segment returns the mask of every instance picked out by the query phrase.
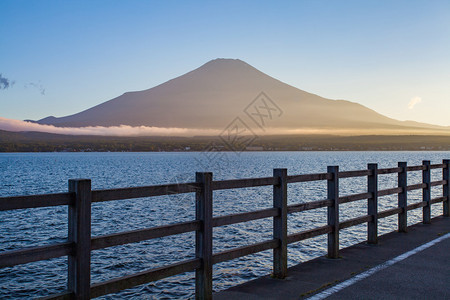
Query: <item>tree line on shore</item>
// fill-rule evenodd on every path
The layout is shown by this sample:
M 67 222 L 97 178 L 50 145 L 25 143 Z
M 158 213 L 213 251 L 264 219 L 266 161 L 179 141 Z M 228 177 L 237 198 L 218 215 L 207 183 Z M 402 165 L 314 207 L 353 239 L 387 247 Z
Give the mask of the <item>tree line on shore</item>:
M 78 136 L 62 135 L 34 132 L 17 132 L 0 131 L 0 152 L 118 152 L 194 151 L 370 151 L 421 150 L 425 151 L 432 150 L 450 151 L 450 136 L 422 136 L 418 135 L 386 136 L 376 135 L 366 136 L 303 135 L 287 136 L 264 136 L 253 139 L 242 137 L 237 144 L 217 137 L 123 137 L 101 136 Z

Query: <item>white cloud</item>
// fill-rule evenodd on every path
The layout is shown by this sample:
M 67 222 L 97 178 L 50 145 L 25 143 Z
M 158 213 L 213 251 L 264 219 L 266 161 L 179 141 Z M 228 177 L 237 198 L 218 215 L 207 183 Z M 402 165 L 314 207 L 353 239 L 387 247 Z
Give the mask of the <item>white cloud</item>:
M 415 96 L 417 97 L 413 97 L 408 104 L 408 109 L 412 110 L 413 108 L 414 110 L 415 105 L 421 102 L 422 102 L 422 101 L 421 97 Z
M 16 132 L 25 131 L 32 131 L 71 135 L 94 135 L 117 136 L 183 136 L 206 135 L 216 135 L 219 133 L 217 130 L 207 129 L 168 128 L 144 126 L 131 126 L 125 125 L 105 127 L 101 126 L 75 127 L 56 127 L 52 125 L 45 125 L 0 117 L 0 129 L 3 130 Z

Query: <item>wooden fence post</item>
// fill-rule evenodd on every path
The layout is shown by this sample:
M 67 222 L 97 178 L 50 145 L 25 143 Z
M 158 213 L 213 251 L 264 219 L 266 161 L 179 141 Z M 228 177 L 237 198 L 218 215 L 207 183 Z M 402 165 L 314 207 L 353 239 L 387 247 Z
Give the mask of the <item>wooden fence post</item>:
M 196 176 L 196 182 L 201 185 L 200 190 L 196 194 L 196 219 L 201 221 L 201 229 L 196 232 L 196 257 L 201 259 L 201 267 L 196 269 L 195 276 L 196 280 L 195 285 L 196 295 L 196 299 L 212 299 L 212 221 L 213 199 L 212 180 L 213 174 L 208 172 L 202 173 L 197 171 Z
M 75 299 L 90 299 L 90 267 L 91 245 L 91 179 L 71 179 L 69 182 L 69 192 L 75 193 L 75 201 L 73 205 L 69 205 L 68 214 L 68 240 L 74 243 L 74 250 L 73 255 L 68 255 L 68 289 L 72 291 Z
M 273 276 L 277 278 L 285 278 L 287 275 L 287 169 L 274 169 L 273 172 L 274 177 L 279 179 L 279 183 L 273 186 L 273 206 L 279 210 L 279 214 L 273 218 L 273 238 L 279 240 L 279 246 L 273 250 Z
M 368 164 L 368 169 L 371 170 L 371 174 L 368 177 L 368 193 L 371 193 L 372 197 L 368 199 L 368 215 L 372 216 L 372 220 L 368 224 L 368 235 L 367 242 L 370 244 L 378 244 L 378 164 Z
M 422 189 L 422 195 L 423 201 L 427 203 L 426 204 L 423 208 L 423 223 L 426 224 L 430 224 L 431 222 L 431 207 L 430 203 L 431 197 L 431 188 L 430 184 L 431 180 L 430 166 L 430 162 L 429 160 L 425 160 L 424 159 L 423 164 L 426 168 L 426 169 L 422 171 L 422 180 L 425 185 L 426 183 L 426 187 Z
M 447 165 L 443 168 L 443 180 L 444 180 L 448 181 L 443 186 L 443 197 L 446 197 L 446 200 L 444 200 L 443 205 L 443 216 L 445 217 L 449 217 L 450 215 L 449 211 L 450 197 L 450 160 L 443 160 L 443 163 Z
M 402 210 L 398 215 L 398 231 L 401 232 L 407 232 L 407 188 L 406 190 L 407 184 L 407 162 L 399 162 L 398 167 L 402 168 L 402 171 L 398 173 L 398 187 L 402 187 L 402 191 L 398 194 L 398 207 L 403 209 Z
M 331 179 L 328 179 L 327 183 L 328 199 L 332 200 L 332 204 L 327 209 L 327 221 L 328 225 L 332 227 L 332 232 L 328 234 L 328 258 L 339 258 L 339 166 L 328 166 L 327 171 L 329 173 L 332 175 Z

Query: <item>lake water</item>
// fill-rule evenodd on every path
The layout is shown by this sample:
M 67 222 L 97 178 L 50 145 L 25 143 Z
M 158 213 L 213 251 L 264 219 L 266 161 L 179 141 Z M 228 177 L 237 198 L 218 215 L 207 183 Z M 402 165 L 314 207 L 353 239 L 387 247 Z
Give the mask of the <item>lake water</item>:
M 325 172 L 328 165 L 339 165 L 341 170 L 365 169 L 368 163 L 378 163 L 380 168 L 397 166 L 397 161 L 407 161 L 409 165 L 421 164 L 422 160 L 430 160 L 434 164 L 450 157 L 450 152 L 247 152 L 239 154 L 228 152 L 224 153 L 0 153 L 0 196 L 66 192 L 69 178 L 91 178 L 93 189 L 114 188 L 194 181 L 196 171 L 212 171 L 215 180 L 272 176 L 273 168 L 288 168 L 288 175 Z M 186 194 L 95 203 L 92 208 L 92 236 L 192 220 L 195 214 L 194 200 L 195 194 Z M 92 255 L 92 283 L 99 282 L 194 257 L 194 232 L 94 251 Z M 0 212 L 0 252 L 64 241 L 67 236 L 67 207 L 51 207 Z M 0 269 L 0 299 L 11 299 L 37 297 L 63 291 L 66 285 L 67 257 L 55 259 Z M 218 291 L 270 273 L 272 266 L 272 251 L 265 251 L 260 253 L 214 265 L 214 290 Z M 214 192 L 214 216 L 267 208 L 272 206 L 272 187 L 265 187 L 220 191 Z M 192 298 L 194 291 L 194 273 L 190 272 L 103 297 L 103 299 L 142 298 L 148 299 L 179 298 Z M 271 239 L 272 219 L 261 220 L 214 228 L 213 252 L 216 252 Z M 289 267 L 326 253 L 326 235 L 288 246 Z M 326 199 L 326 182 L 291 183 L 288 188 L 288 200 L 290 204 Z M 326 208 L 289 215 L 288 224 L 289 234 L 316 227 L 326 225 Z M 366 239 L 366 225 L 361 225 L 341 231 L 341 248 Z M 340 195 L 366 192 L 367 187 L 366 178 L 353 178 L 340 180 Z M 366 214 L 366 200 L 340 206 L 341 221 Z M 395 230 L 397 217 L 393 216 L 379 221 L 380 234 Z M 380 175 L 379 189 L 395 187 L 397 180 L 396 175 Z M 397 206 L 397 198 L 393 196 L 379 198 L 380 211 Z M 421 209 L 409 212 L 409 224 L 421 222 Z M 408 184 L 420 183 L 421 172 L 408 173 Z M 408 203 L 421 201 L 421 191 L 408 192 Z M 432 209 L 433 216 L 442 214 L 442 204 L 436 204 Z M 432 180 L 441 180 L 442 173 L 441 169 L 432 171 Z M 442 187 L 433 187 L 432 197 L 441 196 Z

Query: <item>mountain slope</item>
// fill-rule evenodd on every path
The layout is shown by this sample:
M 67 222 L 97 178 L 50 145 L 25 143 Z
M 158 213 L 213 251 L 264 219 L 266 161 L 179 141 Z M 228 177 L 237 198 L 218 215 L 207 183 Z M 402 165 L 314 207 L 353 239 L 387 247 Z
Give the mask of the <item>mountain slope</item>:
M 286 84 L 263 73 L 243 61 L 230 59 L 216 59 L 205 64 L 199 68 L 148 90 L 126 93 L 118 97 L 76 114 L 60 118 L 50 117 L 38 121 L 38 123 L 69 127 L 98 126 L 115 126 L 119 125 L 169 127 L 200 129 L 223 129 L 236 117 L 246 115 L 242 112 L 262 91 L 282 110 L 281 116 L 272 120 L 265 126 L 282 131 L 304 129 L 333 130 L 378 130 L 405 131 L 424 130 L 449 131 L 448 128 L 412 122 L 403 122 L 388 118 L 359 104 L 342 100 L 330 100 L 301 90 Z

